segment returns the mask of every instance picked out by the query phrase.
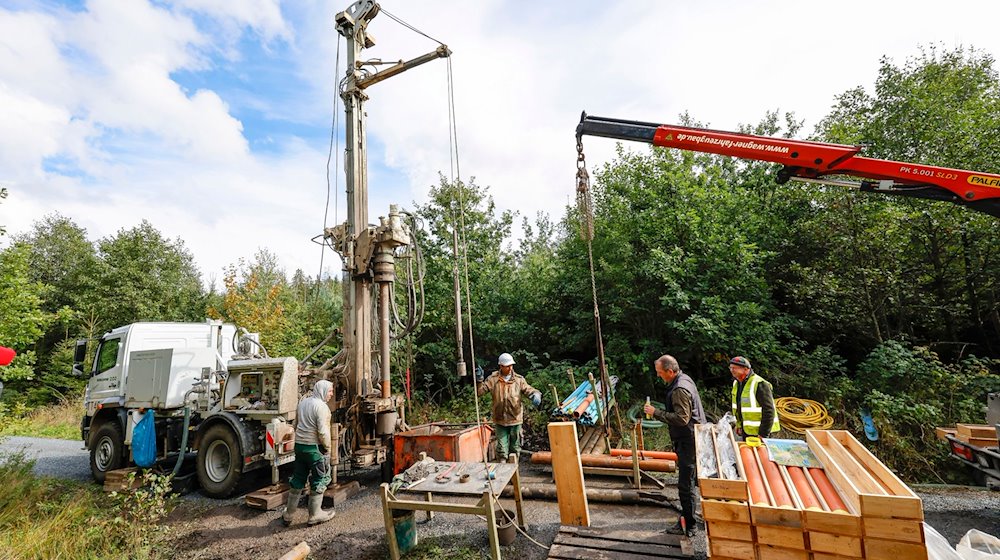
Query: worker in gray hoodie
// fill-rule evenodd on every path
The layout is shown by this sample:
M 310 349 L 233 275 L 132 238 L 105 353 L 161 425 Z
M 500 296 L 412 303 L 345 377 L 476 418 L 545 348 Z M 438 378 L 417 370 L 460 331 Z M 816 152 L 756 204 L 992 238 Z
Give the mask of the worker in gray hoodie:
M 309 526 L 327 521 L 335 516 L 335 511 L 321 509 L 325 490 L 332 479 L 330 462 L 331 442 L 331 414 L 328 404 L 333 395 L 333 383 L 327 380 L 319 380 L 315 384 L 311 394 L 300 402 L 297 409 L 297 424 L 295 432 L 295 454 L 294 471 L 290 481 L 290 490 L 283 520 L 286 526 L 291 524 L 299 503 L 300 498 L 308 480 L 311 484 L 311 491 L 308 498 Z

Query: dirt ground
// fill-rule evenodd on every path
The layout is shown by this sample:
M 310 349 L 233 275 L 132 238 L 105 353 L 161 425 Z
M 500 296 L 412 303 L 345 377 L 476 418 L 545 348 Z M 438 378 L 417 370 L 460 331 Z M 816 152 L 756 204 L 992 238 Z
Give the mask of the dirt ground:
M 362 492 L 336 506 L 337 516 L 328 523 L 307 528 L 305 507 L 299 509 L 297 523 L 286 529 L 280 519 L 281 510 L 261 511 L 245 507 L 241 498 L 226 501 L 187 499 L 170 517 L 176 535 L 171 543 L 172 558 L 209 560 L 239 558 L 243 560 L 278 558 L 302 540 L 310 545 L 312 559 L 364 560 L 389 558 L 378 488 L 378 473 L 375 469 L 350 477 L 361 482 Z M 1000 492 L 968 487 L 915 487 L 922 497 L 927 521 L 954 545 L 970 529 L 975 528 L 994 535 L 1000 534 Z M 424 512 L 417 512 L 417 534 L 421 549 L 439 549 L 435 555 L 445 555 L 448 550 L 466 548 L 477 550 L 482 558 L 490 557 L 485 521 L 470 515 L 436 513 L 434 520 L 426 521 Z M 559 529 L 558 505 L 555 501 L 524 500 L 524 511 L 530 537 L 539 545 L 519 534 L 511 546 L 502 547 L 502 557 L 530 560 L 547 558 L 547 550 Z M 667 504 L 619 505 L 590 502 L 590 509 L 593 527 L 625 527 L 631 530 L 660 530 L 675 521 L 678 512 Z M 522 483 L 550 483 L 552 475 L 538 466 L 522 463 Z M 588 482 L 588 486 L 626 488 L 624 479 L 607 478 Z M 697 559 L 705 559 L 705 532 L 700 528 L 693 539 Z M 676 498 L 676 488 L 668 485 L 663 492 L 668 498 Z M 513 499 L 502 499 L 509 509 L 513 509 Z

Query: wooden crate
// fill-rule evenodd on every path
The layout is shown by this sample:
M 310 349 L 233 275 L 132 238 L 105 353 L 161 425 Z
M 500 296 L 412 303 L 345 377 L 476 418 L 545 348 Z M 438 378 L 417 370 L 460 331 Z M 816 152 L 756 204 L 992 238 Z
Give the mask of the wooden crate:
M 729 439 L 732 451 L 735 457 L 739 479 L 725 479 L 721 478 L 722 469 L 719 451 L 716 439 L 716 427 L 712 424 L 695 424 L 695 433 L 697 474 L 700 493 L 703 498 L 726 500 L 733 500 L 745 502 L 749 501 L 748 487 L 745 473 L 735 440 L 731 432 Z M 715 470 L 720 475 L 716 478 L 709 478 L 702 475 L 706 468 L 702 461 L 703 452 L 700 448 L 700 441 L 707 435 L 714 444 L 711 453 L 715 458 Z
M 861 519 L 863 551 L 867 558 L 899 558 L 926 560 L 927 552 L 924 544 L 922 503 L 920 498 L 853 436 L 850 432 L 835 430 L 809 430 L 806 435 L 810 448 L 823 464 L 826 474 L 839 490 L 844 501 Z M 856 543 L 852 538 L 838 540 L 845 548 L 836 553 L 844 555 L 847 551 L 856 552 Z
M 706 530 L 709 539 L 717 538 L 750 542 L 755 542 L 755 538 L 752 525 L 748 523 L 744 523 L 706 519 Z

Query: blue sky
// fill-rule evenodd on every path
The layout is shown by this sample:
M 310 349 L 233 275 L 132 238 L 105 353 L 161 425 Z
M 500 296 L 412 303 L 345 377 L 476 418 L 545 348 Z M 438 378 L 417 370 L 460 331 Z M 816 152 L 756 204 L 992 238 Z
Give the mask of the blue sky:
M 308 241 L 322 230 L 330 129 L 338 73 L 334 70 L 338 39 L 332 18 L 347 2 L 252 0 L 92 0 L 80 2 L 0 0 L 0 182 L 11 194 L 0 206 L 0 222 L 12 233 L 27 231 L 33 222 L 56 210 L 77 222 L 95 240 L 148 220 L 167 236 L 183 238 L 207 280 L 220 278 L 223 268 L 264 248 L 276 253 L 290 275 L 297 268 L 316 274 L 320 248 Z M 761 120 L 767 111 L 794 111 L 810 132 L 842 92 L 857 86 L 872 87 L 883 54 L 901 65 L 924 45 L 969 46 L 1000 55 L 1000 4 L 993 1 L 840 1 L 832 11 L 828 3 L 781 0 L 692 2 L 622 1 L 382 1 L 383 8 L 449 46 L 451 50 L 462 174 L 490 187 L 498 207 L 530 218 L 543 211 L 558 219 L 572 198 L 575 155 L 573 131 L 580 112 L 645 121 L 675 122 L 683 112 L 714 128 L 729 129 Z M 370 88 L 369 113 L 370 219 L 385 213 L 391 202 L 412 208 L 449 168 L 446 62 L 437 60 Z M 437 46 L 382 14 L 369 27 L 378 44 L 364 55 L 388 60 L 411 59 Z M 595 168 L 613 156 L 614 142 L 594 138 L 586 141 L 588 161 Z M 345 217 L 341 191 L 330 206 L 330 224 Z M 327 272 L 338 272 L 338 258 L 326 255 Z

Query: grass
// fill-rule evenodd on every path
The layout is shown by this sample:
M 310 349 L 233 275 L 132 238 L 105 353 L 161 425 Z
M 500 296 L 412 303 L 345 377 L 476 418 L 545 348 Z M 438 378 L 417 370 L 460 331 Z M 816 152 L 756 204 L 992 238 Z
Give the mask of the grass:
M 0 403 L 0 436 L 21 436 L 57 439 L 80 440 L 80 421 L 85 411 L 80 400 L 68 398 L 57 404 L 28 411 L 23 405 L 18 404 L 10 409 Z
M 0 512 L 0 558 L 13 560 L 41 558 L 52 559 L 141 559 L 154 560 L 160 557 L 156 549 L 166 540 L 166 530 L 158 523 L 170 507 L 163 480 L 149 479 L 150 488 L 129 492 L 107 494 L 93 485 L 34 476 L 32 470 L 34 461 L 26 459 L 22 453 L 0 455 L 0 458 Z

